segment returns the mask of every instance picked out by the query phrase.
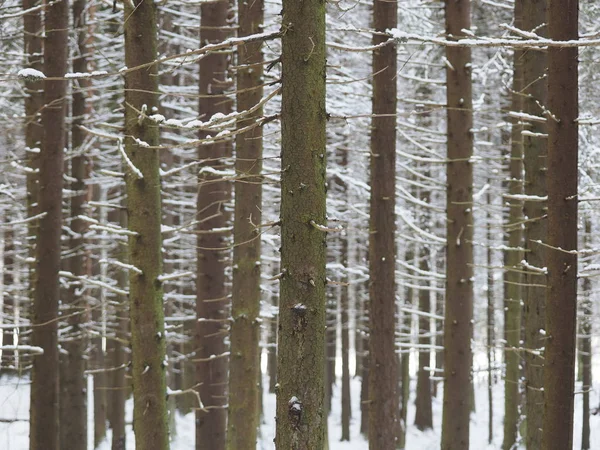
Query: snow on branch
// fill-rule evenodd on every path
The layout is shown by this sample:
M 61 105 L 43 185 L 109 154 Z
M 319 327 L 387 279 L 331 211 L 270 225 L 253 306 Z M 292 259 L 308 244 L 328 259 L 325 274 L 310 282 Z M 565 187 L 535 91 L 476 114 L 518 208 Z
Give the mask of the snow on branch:
M 157 281 L 162 282 L 173 280 L 178 278 L 189 277 L 194 275 L 194 272 L 190 271 L 186 271 L 188 272 L 180 272 L 169 274 L 165 274 L 158 276 Z
M 32 354 L 38 354 L 40 355 L 44 353 L 44 352 L 43 348 L 37 346 L 25 345 L 2 345 L 0 348 L 1 351 L 11 351 L 28 352 Z
M 75 279 L 81 281 L 83 285 L 87 284 L 97 286 L 103 288 L 119 295 L 128 296 L 128 291 L 117 288 L 108 284 L 104 282 L 82 276 L 76 276 L 70 272 L 66 271 L 60 271 L 58 275 L 68 278 Z
M 522 260 L 520 263 L 522 267 L 528 270 L 528 271 L 542 274 L 546 274 L 549 272 L 548 271 L 547 267 L 540 268 L 532 265 L 527 262 L 526 260 Z
M 120 137 L 118 140 L 118 149 L 122 156 L 125 162 L 130 169 L 138 179 L 142 179 L 144 178 L 142 173 L 133 163 L 129 158 L 125 151 L 123 147 L 122 139 Z

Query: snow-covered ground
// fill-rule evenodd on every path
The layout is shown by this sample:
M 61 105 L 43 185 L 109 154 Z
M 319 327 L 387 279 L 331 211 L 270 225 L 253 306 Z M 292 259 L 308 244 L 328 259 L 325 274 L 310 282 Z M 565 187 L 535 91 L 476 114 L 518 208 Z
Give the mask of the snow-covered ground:
M 28 450 L 28 440 L 29 380 L 25 379 L 2 377 L 0 383 L 0 450 Z M 472 415 L 471 432 L 471 450 L 488 450 L 501 448 L 502 438 L 503 385 L 497 384 L 494 388 L 494 441 L 488 445 L 488 423 L 487 386 L 483 381 L 476 385 L 476 413 Z M 329 422 L 330 450 L 365 450 L 369 446 L 359 433 L 360 423 L 360 411 L 359 407 L 360 381 L 353 378 L 351 386 L 353 419 L 351 425 L 351 442 L 340 442 L 341 430 L 340 414 L 341 406 L 339 395 L 339 379 L 335 390 Z M 434 400 L 433 408 L 434 416 L 434 429 L 427 432 L 419 432 L 412 424 L 414 420 L 414 403 L 412 398 L 409 404 L 409 427 L 407 435 L 407 450 L 439 450 L 440 426 L 442 406 L 440 398 Z M 194 418 L 192 413 L 186 416 L 177 415 L 171 450 L 194 450 Z M 273 394 L 265 393 L 264 398 L 264 417 L 262 423 L 259 450 L 273 450 L 275 398 Z M 575 430 L 574 449 L 579 450 L 581 445 L 581 395 L 576 395 L 575 406 Z M 600 450 L 600 415 L 591 416 L 592 450 Z M 592 407 L 597 407 L 600 402 L 600 384 L 596 384 L 591 400 Z M 129 425 L 127 448 L 134 449 L 134 435 Z M 93 421 L 90 414 L 88 423 L 89 443 L 93 441 Z M 110 450 L 110 437 L 100 446 L 100 450 Z M 131 423 L 132 405 L 131 399 L 127 404 L 127 414 Z

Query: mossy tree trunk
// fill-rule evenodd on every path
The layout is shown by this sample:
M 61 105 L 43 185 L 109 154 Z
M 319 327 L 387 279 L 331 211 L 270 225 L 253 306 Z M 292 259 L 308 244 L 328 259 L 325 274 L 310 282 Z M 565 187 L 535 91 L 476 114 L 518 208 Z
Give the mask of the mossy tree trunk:
M 325 3 L 320 0 L 283 0 L 282 73 L 282 103 L 281 242 L 281 273 L 277 377 L 279 386 L 277 395 L 275 444 L 278 450 L 304 450 L 323 449 L 325 445 L 325 426 L 326 414 L 324 400 L 325 343 L 326 235 L 325 170 L 326 119 L 325 98 L 326 60 L 325 43 Z
M 372 64 L 373 78 L 371 142 L 371 179 L 369 256 L 370 298 L 369 312 L 370 322 L 369 419 L 369 449 L 398 449 L 400 418 L 398 383 L 398 360 L 395 347 L 396 309 L 395 259 L 396 255 L 395 234 L 396 121 L 397 91 L 397 49 L 395 45 L 388 45 L 374 50 Z M 381 32 L 397 26 L 397 3 L 380 0 L 375 0 L 373 7 L 374 29 Z M 383 42 L 388 38 L 377 34 L 373 38 L 374 46 Z
M 225 342 L 229 312 L 229 296 L 226 269 L 229 264 L 230 228 L 229 214 L 226 205 L 231 200 L 231 187 L 228 181 L 218 179 L 222 176 L 200 170 L 197 203 L 198 237 L 196 290 L 197 294 L 196 312 L 198 318 L 196 340 L 196 364 L 195 373 L 202 400 L 209 409 L 196 411 L 196 450 L 223 450 L 226 446 L 228 367 L 227 346 Z M 230 57 L 226 52 L 211 53 L 200 60 L 199 101 L 199 114 L 207 120 L 217 113 L 226 114 L 231 111 L 231 102 L 224 93 L 229 86 L 228 66 Z M 230 33 L 229 24 L 230 4 L 228 0 L 219 0 L 201 4 L 200 40 L 202 44 L 217 43 L 227 39 Z M 198 157 L 207 166 L 221 171 L 227 167 L 227 158 L 231 156 L 231 146 L 229 142 L 222 142 L 202 145 L 198 148 Z M 207 137 L 202 132 L 199 137 Z
M 473 194 L 473 168 L 470 159 L 473 154 L 473 123 L 471 67 L 471 52 L 469 47 L 446 47 L 446 57 L 448 61 L 446 72 L 447 82 L 447 188 L 446 301 L 444 331 L 444 376 L 445 380 L 441 446 L 442 450 L 467 450 L 469 446 L 469 433 L 472 391 L 471 369 L 472 361 L 471 341 L 473 334 Z M 470 0 L 459 0 L 446 3 L 446 33 L 449 39 L 457 39 L 464 35 L 463 29 L 469 30 L 471 25 L 470 14 Z
M 260 176 L 262 169 L 262 127 L 258 126 L 249 132 L 240 134 L 236 137 L 236 175 L 239 179 L 235 184 L 234 239 L 233 264 L 232 309 L 229 387 L 227 447 L 231 450 L 252 450 L 256 448 L 259 420 L 260 334 L 259 318 L 261 293 L 261 241 L 258 227 L 262 220 L 262 180 Z M 237 98 L 237 111 L 248 111 L 260 102 L 263 92 L 263 74 L 261 41 L 238 47 Z M 243 37 L 261 32 L 264 15 L 263 0 L 250 2 L 239 0 L 238 5 L 238 36 Z M 263 116 L 261 107 L 248 118 L 238 123 L 238 128 L 246 126 Z
M 577 308 L 578 188 L 578 47 L 558 48 L 548 48 L 548 185 L 548 241 L 549 248 L 547 252 L 548 282 L 546 312 L 546 324 L 544 384 L 544 412 L 541 450 L 569 449 L 573 447 L 573 428 Z M 549 37 L 554 40 L 569 41 L 578 39 L 578 0 L 549 0 L 548 19 Z
M 125 151 L 128 159 L 125 179 L 127 199 L 128 229 L 134 234 L 129 237 L 128 262 L 136 268 L 129 273 L 129 288 L 131 331 L 132 374 L 134 405 L 133 418 L 137 450 L 167 450 L 169 446 L 169 435 L 167 422 L 166 385 L 166 343 L 164 327 L 163 293 L 160 278 L 162 274 L 161 202 L 158 149 L 152 148 L 159 144 L 159 129 L 147 116 L 158 108 L 158 86 L 157 65 L 128 72 L 125 77 Z M 126 66 L 131 69 L 155 61 L 157 57 L 157 34 L 156 3 L 139 0 L 124 3 L 125 31 L 125 56 Z M 140 141 L 146 142 L 150 148 L 140 145 Z
M 45 106 L 42 111 L 43 136 L 41 152 L 39 156 L 39 186 L 38 207 L 43 216 L 39 221 L 38 236 L 35 255 L 36 259 L 34 298 L 32 325 L 32 345 L 41 347 L 45 353 L 34 357 L 31 388 L 30 429 L 30 449 L 58 450 L 61 446 L 59 442 L 59 371 L 58 330 L 59 278 L 61 250 L 63 169 L 65 141 L 66 91 L 66 81 L 60 79 L 67 71 L 67 62 L 69 7 L 67 0 L 62 0 L 47 7 L 45 11 L 44 72 L 47 78 L 54 77 L 59 79 L 45 79 L 43 85 Z

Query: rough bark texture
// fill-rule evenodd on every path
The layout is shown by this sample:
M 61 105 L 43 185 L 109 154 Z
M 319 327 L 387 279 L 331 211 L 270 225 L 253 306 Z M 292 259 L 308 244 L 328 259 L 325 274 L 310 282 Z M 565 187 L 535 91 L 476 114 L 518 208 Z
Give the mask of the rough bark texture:
M 552 48 L 548 50 L 548 172 L 548 235 L 549 248 L 547 252 L 548 281 L 546 315 L 546 336 L 544 382 L 544 413 L 541 449 L 546 450 L 569 449 L 573 447 L 573 430 L 577 300 L 577 261 L 578 149 L 578 47 Z M 554 40 L 578 40 L 578 0 L 550 0 L 548 12 L 549 37 Z
M 131 329 L 132 373 L 134 404 L 133 418 L 137 450 L 165 450 L 169 448 L 169 435 L 167 423 L 166 386 L 166 342 L 164 328 L 163 292 L 159 278 L 162 274 L 161 203 L 159 165 L 159 155 L 157 150 L 139 145 L 136 138 L 153 147 L 159 144 L 159 129 L 147 117 L 158 105 L 158 81 L 156 64 L 143 69 L 128 72 L 125 77 L 125 151 L 130 162 L 143 177 L 127 165 L 125 180 L 127 197 L 128 229 L 136 234 L 129 237 L 129 263 L 142 272 L 130 271 L 129 286 Z M 125 58 L 127 67 L 132 68 L 154 61 L 157 56 L 157 46 L 156 3 L 140 1 L 125 2 Z
M 277 375 L 279 386 L 277 396 L 275 445 L 278 450 L 305 450 L 322 449 L 325 444 L 325 419 L 324 390 L 325 342 L 326 234 L 320 227 L 326 226 L 325 183 L 325 152 L 326 134 L 325 84 L 326 70 L 325 33 L 325 3 L 320 0 L 283 0 L 282 73 L 282 121 L 281 225 L 281 277 Z
M 7 325 L 14 322 L 15 294 L 14 276 L 15 272 L 15 253 L 14 232 L 12 226 L 5 225 L 2 238 L 4 246 L 2 254 L 4 259 L 2 268 L 3 272 L 2 293 L 2 324 Z M 7 350 L 2 350 L 2 358 L 0 361 L 0 375 L 11 373 L 16 367 L 15 352 Z M 14 329 L 8 328 L 2 328 L 2 346 L 14 345 Z M 10 216 L 6 211 L 4 220 L 5 224 L 10 222 Z
M 395 199 L 396 137 L 397 49 L 395 45 L 388 45 L 373 52 L 373 91 L 372 108 L 373 114 L 371 134 L 371 177 L 369 261 L 370 291 L 370 335 L 369 412 L 369 448 L 373 450 L 398 448 L 399 413 L 398 370 L 395 343 L 396 312 L 395 295 Z M 381 31 L 397 27 L 397 3 L 380 0 L 375 0 L 373 7 L 374 30 Z M 376 45 L 386 40 L 384 36 L 374 35 L 372 44 Z
M 471 342 L 473 330 L 473 211 L 473 168 L 470 161 L 473 151 L 473 136 L 471 130 L 473 125 L 472 108 L 471 49 L 446 47 L 446 57 L 449 63 L 446 71 L 447 81 L 447 132 L 448 136 L 447 195 L 446 301 L 444 331 L 444 369 L 445 385 L 444 390 L 441 450 L 467 450 L 469 446 L 469 434 L 471 399 L 471 373 L 472 355 Z M 458 0 L 446 3 L 446 32 L 449 39 L 456 39 L 463 35 L 462 29 L 470 29 L 470 0 Z
M 517 349 L 521 347 L 520 339 L 521 334 L 522 288 L 523 278 L 520 265 L 523 258 L 523 253 L 521 249 L 523 245 L 523 202 L 509 198 L 508 202 L 507 237 L 507 243 L 509 250 L 505 251 L 504 259 L 506 269 L 504 277 L 504 306 L 505 312 L 504 335 L 506 345 L 504 354 L 505 362 L 504 389 L 504 430 L 502 450 L 511 450 L 517 441 L 519 421 L 519 406 L 521 402 L 520 384 L 521 372 L 519 367 L 521 359 Z M 507 186 L 509 195 L 523 195 L 523 145 L 521 132 L 523 129 L 518 119 L 513 119 L 512 125 Z M 522 97 L 520 93 L 523 85 L 521 60 L 523 55 L 522 51 L 515 49 L 513 59 L 513 89 L 511 101 L 511 110 L 519 112 L 523 107 Z M 514 9 L 515 25 L 518 29 L 522 27 L 522 1 L 516 0 Z
M 525 331 L 525 348 L 529 349 L 523 355 L 525 363 L 526 429 L 526 448 L 531 449 L 538 449 L 541 445 L 542 416 L 539 411 L 543 406 L 544 397 L 543 386 L 543 374 L 544 360 L 538 351 L 546 345 L 545 338 L 538 330 L 545 329 L 545 314 L 546 292 L 544 275 L 534 271 L 528 271 L 525 277 L 526 284 L 525 301 L 523 316 Z M 523 53 L 522 63 L 523 67 L 523 109 L 525 113 L 540 116 L 544 113 L 539 105 L 546 105 L 547 91 L 545 79 L 547 64 L 546 51 L 529 49 Z M 546 196 L 546 169 L 547 139 L 530 135 L 522 135 L 525 175 L 525 195 Z M 525 237 L 525 257 L 529 265 L 539 268 L 546 267 L 544 255 L 547 251 L 537 241 L 546 242 L 546 203 L 538 201 L 525 201 L 523 211 L 526 222 Z M 540 27 L 546 20 L 546 0 L 522 0 L 523 30 L 534 31 L 543 36 L 547 35 L 545 27 Z M 546 124 L 537 120 L 524 125 L 525 130 L 535 133 L 546 134 Z
M 240 178 L 235 184 L 234 236 L 233 269 L 231 340 L 229 386 L 227 449 L 232 450 L 255 450 L 259 418 L 259 402 L 260 350 L 259 346 L 260 324 L 258 317 L 260 310 L 261 244 L 259 224 L 262 220 L 262 187 L 260 174 L 262 169 L 262 127 L 258 126 L 250 131 L 236 136 L 236 176 Z M 237 64 L 249 67 L 237 69 L 237 111 L 246 111 L 258 104 L 262 97 L 263 71 L 261 41 L 239 47 Z M 238 4 L 239 38 L 261 32 L 264 13 L 262 0 L 250 2 L 239 0 Z M 248 118 L 238 123 L 238 129 L 247 126 L 263 115 L 261 107 Z
M 45 106 L 41 114 L 44 132 L 39 160 L 39 212 L 46 214 L 40 219 L 36 249 L 35 287 L 32 324 L 32 345 L 42 347 L 44 354 L 34 357 L 31 388 L 30 431 L 30 450 L 59 450 L 59 400 L 58 396 L 59 378 L 58 329 L 59 278 L 61 247 L 63 168 L 65 142 L 66 80 L 45 80 L 43 84 Z M 44 72 L 47 77 L 62 77 L 67 69 L 69 5 L 67 0 L 62 0 L 46 8 L 45 19 Z
M 83 313 L 87 307 L 85 296 L 77 293 L 82 290 L 78 284 L 72 283 L 65 295 L 64 302 L 67 306 L 65 313 L 69 327 L 69 333 L 62 336 L 64 341 L 63 346 L 66 353 L 63 357 L 61 372 L 61 441 L 74 450 L 87 450 L 87 378 L 84 373 L 86 366 L 84 356 L 87 345 L 87 337 L 83 327 L 87 315 Z M 89 175 L 89 162 L 87 156 L 81 153 L 85 138 L 85 133 L 80 127 L 84 122 L 86 111 L 86 98 L 91 84 L 88 78 L 74 82 L 72 98 L 71 146 L 75 154 L 71 162 L 71 189 L 74 194 L 71 198 L 71 229 L 74 233 L 70 235 L 69 244 L 71 254 L 69 271 L 76 276 L 86 276 L 87 265 L 84 250 L 85 242 L 83 236 L 87 227 L 85 222 L 77 217 L 86 213 L 84 209 L 88 194 L 85 182 Z M 73 61 L 73 72 L 87 72 L 88 35 L 86 21 L 86 0 L 75 0 L 72 10 L 74 26 L 77 34 L 77 51 Z
M 218 181 L 220 177 L 200 170 L 197 204 L 197 218 L 200 222 L 198 235 L 197 298 L 196 310 L 198 318 L 196 341 L 196 382 L 201 384 L 199 388 L 203 404 L 211 408 L 206 411 L 196 410 L 196 450 L 224 450 L 226 443 L 227 411 L 224 407 L 227 403 L 227 346 L 224 340 L 227 332 L 227 325 L 229 293 L 226 285 L 227 277 L 225 271 L 228 264 L 229 254 L 227 248 L 229 244 L 229 214 L 225 206 L 231 196 L 231 187 L 228 181 Z M 231 111 L 231 103 L 224 94 L 228 86 L 228 64 L 229 56 L 225 53 L 214 53 L 200 60 L 199 112 L 206 120 L 217 113 L 227 113 Z M 230 8 L 228 0 L 221 0 L 211 3 L 203 3 L 201 7 L 201 20 L 200 39 L 203 44 L 220 42 L 228 37 L 227 22 Z M 198 148 L 198 158 L 206 161 L 206 166 L 211 166 L 218 170 L 224 170 L 225 158 L 231 155 L 231 145 L 226 142 L 203 145 Z

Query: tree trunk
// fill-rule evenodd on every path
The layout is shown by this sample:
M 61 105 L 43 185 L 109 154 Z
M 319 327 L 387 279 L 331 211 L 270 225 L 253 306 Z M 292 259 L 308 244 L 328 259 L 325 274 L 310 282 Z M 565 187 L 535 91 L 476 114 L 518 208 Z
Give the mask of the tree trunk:
M 36 269 L 32 327 L 32 345 L 41 347 L 45 353 L 34 357 L 31 387 L 30 430 L 30 450 L 59 450 L 59 368 L 58 335 L 59 278 L 61 251 L 62 207 L 63 168 L 65 141 L 66 81 L 59 79 L 45 79 L 44 84 L 44 106 L 42 114 L 44 133 L 39 161 L 39 212 L 46 214 L 39 221 L 38 238 L 36 248 Z M 69 7 L 67 0 L 62 0 L 45 8 L 44 74 L 48 77 L 63 77 L 67 70 Z
M 83 327 L 86 319 L 85 311 L 87 306 L 84 296 L 76 292 L 81 290 L 77 283 L 71 283 L 65 294 L 64 302 L 67 306 L 65 313 L 70 331 L 63 345 L 66 352 L 63 362 L 64 368 L 61 373 L 61 440 L 74 450 L 87 450 L 87 378 L 84 373 L 86 366 L 84 356 L 87 345 L 87 337 Z M 75 154 L 71 162 L 71 189 L 73 193 L 71 200 L 71 229 L 74 233 L 70 235 L 69 244 L 71 255 L 69 271 L 76 276 L 85 276 L 87 267 L 84 249 L 85 242 L 83 237 L 87 227 L 85 222 L 77 217 L 85 214 L 85 204 L 89 193 L 84 182 L 89 176 L 89 161 L 87 156 L 81 152 L 85 139 L 85 132 L 80 128 L 83 123 L 87 112 L 86 99 L 91 84 L 89 79 L 82 79 L 74 84 L 72 98 L 72 116 L 71 139 L 72 149 Z M 73 23 L 76 30 L 78 48 L 73 61 L 73 72 L 85 73 L 87 69 L 88 37 L 86 19 L 86 0 L 75 0 L 72 7 Z
M 231 450 L 252 450 L 256 448 L 259 419 L 259 380 L 261 376 L 260 365 L 260 323 L 259 319 L 261 292 L 261 242 L 259 226 L 262 220 L 262 127 L 258 126 L 249 132 L 240 134 L 236 138 L 236 176 L 241 179 L 235 183 L 234 239 L 232 302 L 232 322 L 230 332 L 231 349 L 229 383 L 227 448 Z M 263 94 L 263 73 L 261 41 L 238 47 L 238 65 L 237 78 L 237 90 L 236 101 L 238 111 L 248 111 L 259 103 Z M 238 38 L 261 32 L 264 13 L 263 0 L 251 2 L 238 0 Z M 246 126 L 263 116 L 261 107 L 246 120 L 238 122 L 238 129 Z
M 495 327 L 494 286 L 493 251 L 492 247 L 493 243 L 492 230 L 492 218 L 491 209 L 493 206 L 490 188 L 486 194 L 488 211 L 487 216 L 487 267 L 487 325 L 486 329 L 487 339 L 487 344 L 486 348 L 487 352 L 488 374 L 488 442 L 490 445 L 493 441 L 493 393 L 494 375 L 493 373 L 495 361 L 495 335 L 494 333 Z M 488 179 L 489 186 L 492 186 L 492 179 Z
M 14 283 L 15 265 L 15 256 L 14 233 L 13 227 L 9 225 L 10 219 L 9 213 L 5 212 L 4 228 L 2 238 L 4 247 L 2 253 L 4 259 L 3 264 L 2 297 L 2 325 L 6 326 L 14 322 L 15 295 L 16 287 Z M 2 357 L 0 361 L 0 375 L 12 373 L 16 367 L 15 352 L 7 350 L 2 350 Z M 2 329 L 2 346 L 14 345 L 14 328 L 7 327 Z
M 387 45 L 374 51 L 372 65 L 373 77 L 371 147 L 371 177 L 369 262 L 370 288 L 370 353 L 369 394 L 369 449 L 398 449 L 399 430 L 401 426 L 399 415 L 398 369 L 395 342 L 396 315 L 395 252 L 395 228 L 396 125 L 397 85 L 397 49 L 395 45 Z M 381 32 L 397 26 L 397 3 L 375 0 L 373 7 L 374 29 Z M 388 37 L 375 34 L 373 39 L 374 46 L 384 41 Z
M 196 450 L 224 450 L 226 445 L 227 411 L 225 407 L 227 403 L 228 367 L 226 337 L 229 312 L 229 293 L 226 286 L 227 278 L 225 271 L 229 261 L 229 215 L 225 206 L 231 197 L 230 182 L 219 180 L 220 176 L 200 170 L 197 206 L 199 225 L 197 262 L 197 314 L 198 320 L 196 342 L 196 382 L 200 384 L 199 388 L 202 401 L 209 410 L 196 410 Z M 213 53 L 200 60 L 199 113 L 207 119 L 218 113 L 226 114 L 231 111 L 231 102 L 224 94 L 227 87 L 229 56 L 225 53 Z M 201 24 L 200 39 L 203 44 L 220 42 L 228 38 L 227 22 L 230 8 L 228 0 L 201 4 Z M 226 158 L 231 156 L 231 145 L 227 142 L 201 145 L 198 149 L 198 159 L 207 161 L 204 166 L 221 170 L 225 168 Z M 201 133 L 200 137 L 207 137 Z
M 431 392 L 430 369 L 429 370 L 431 349 L 427 347 L 433 344 L 431 336 L 430 325 L 430 317 L 423 315 L 418 315 L 419 332 L 418 343 L 424 347 L 419 349 L 417 380 L 415 407 L 415 426 L 421 431 L 433 428 L 432 397 Z M 419 305 L 418 310 L 426 313 L 430 313 L 430 291 L 427 285 L 423 285 L 418 293 Z M 429 271 L 429 249 L 423 245 L 420 252 L 419 259 L 419 269 L 425 273 Z M 423 191 L 421 198 L 422 201 L 429 203 L 430 197 L 428 191 Z
M 544 360 L 540 353 L 547 343 L 540 330 L 545 328 L 545 307 L 546 299 L 545 276 L 539 272 L 529 270 L 526 277 L 525 307 L 523 317 L 525 332 L 525 346 L 527 350 L 523 355 L 525 364 L 526 426 L 526 449 L 537 449 L 541 447 L 542 414 L 539 413 L 544 401 L 543 380 Z M 532 121 L 523 127 L 531 134 L 522 135 L 525 173 L 525 194 L 533 196 L 546 196 L 546 167 L 547 139 L 539 136 L 547 132 L 545 122 Z M 545 80 L 547 63 L 546 50 L 527 49 L 523 54 L 522 62 L 523 78 L 523 88 L 521 92 L 524 113 L 541 116 L 543 112 L 540 105 L 546 105 L 547 91 Z M 524 201 L 523 214 L 527 221 L 525 232 L 525 258 L 529 267 L 546 268 L 544 247 L 537 242 L 546 242 L 546 203 L 541 201 Z M 546 28 L 540 25 L 546 23 L 546 0 L 522 0 L 523 29 L 546 36 Z
M 27 163 L 29 169 L 26 176 L 26 187 L 27 217 L 35 217 L 39 212 L 39 175 L 37 171 L 39 167 L 39 154 L 43 138 L 43 129 L 40 118 L 44 100 L 43 90 L 44 86 L 43 81 L 38 80 L 34 81 L 25 81 L 25 114 L 26 118 L 25 127 L 25 139 Z M 26 56 L 28 67 L 36 70 L 43 71 L 43 42 L 42 9 L 27 12 L 23 17 L 24 31 L 24 52 Z M 39 225 L 38 220 L 27 222 L 28 257 L 35 259 L 36 252 L 35 247 Z M 29 263 L 28 297 L 34 302 L 35 277 L 35 263 Z M 27 11 L 37 6 L 40 0 L 23 0 L 23 9 Z
M 319 0 L 283 0 L 283 22 L 286 32 L 282 38 L 282 108 L 281 112 L 282 132 L 281 213 L 281 271 L 277 376 L 279 387 L 277 396 L 275 445 L 278 450 L 305 450 L 322 449 L 325 444 L 325 425 L 326 417 L 324 401 L 325 336 L 326 314 L 325 302 L 326 276 L 326 206 L 325 173 L 326 123 L 325 94 L 326 61 L 325 40 L 325 3 Z
M 506 343 L 505 351 L 504 406 L 504 425 L 503 450 L 512 450 L 517 441 L 520 418 L 519 408 L 521 400 L 520 380 L 521 376 L 520 363 L 521 357 L 517 349 L 521 347 L 521 319 L 523 291 L 522 287 L 523 279 L 520 266 L 523 256 L 523 231 L 522 227 L 523 215 L 523 202 L 515 199 L 508 199 L 508 218 L 507 229 L 509 250 L 505 251 L 504 302 L 505 315 L 504 336 Z M 518 119 L 513 119 L 512 124 L 508 182 L 508 194 L 518 196 L 523 194 L 523 145 L 521 133 L 523 129 Z M 515 48 L 513 59 L 513 90 L 511 104 L 511 110 L 519 112 L 523 109 L 522 97 L 520 94 L 523 84 L 522 62 L 523 52 Z M 516 0 L 514 10 L 515 24 L 516 28 L 522 28 L 522 1 Z
M 582 313 L 580 324 L 579 333 L 581 341 L 580 348 L 580 354 L 582 373 L 582 389 L 583 393 L 582 410 L 582 443 L 581 450 L 590 450 L 590 392 L 593 388 L 592 379 L 592 343 L 593 303 L 591 298 L 592 294 L 592 285 L 590 277 L 585 277 L 583 281 L 583 290 Z M 590 217 L 586 217 L 585 222 L 585 239 L 587 244 L 587 248 L 593 248 L 593 244 L 592 225 Z
M 472 356 L 471 341 L 473 334 L 473 211 L 473 169 L 470 159 L 473 153 L 473 134 L 471 64 L 471 52 L 469 47 L 446 47 L 447 69 L 447 122 L 448 144 L 447 183 L 447 230 L 446 301 L 444 331 L 444 353 L 445 379 L 441 450 L 467 450 L 469 446 L 469 435 L 471 400 L 471 374 Z M 458 0 L 446 5 L 446 32 L 449 39 L 456 39 L 464 35 L 463 29 L 470 30 L 470 0 Z
M 572 449 L 573 444 L 574 382 L 575 366 L 577 299 L 577 264 L 578 148 L 578 47 L 560 48 L 553 47 L 548 49 L 548 177 L 548 239 L 550 248 L 547 253 L 548 291 L 547 289 L 544 390 L 544 411 L 542 441 L 542 450 Z M 549 0 L 548 29 L 550 39 L 565 41 L 578 39 L 578 0 Z
M 351 406 L 350 373 L 349 361 L 350 341 L 349 300 L 348 273 L 348 233 L 346 232 L 341 238 L 341 262 L 344 267 L 344 276 L 342 280 L 340 299 L 341 352 L 342 361 L 341 396 L 341 426 L 342 430 L 341 441 L 350 441 L 350 420 L 352 415 Z M 347 152 L 344 151 L 342 167 L 347 166 Z M 344 182 L 344 195 L 347 188 Z
M 330 413 L 333 390 L 336 380 L 335 368 L 337 348 L 337 319 L 338 299 L 335 290 L 331 290 L 325 294 L 327 299 L 326 308 L 326 325 L 325 350 L 326 354 L 325 373 L 325 391 L 326 395 L 325 400 L 326 404 L 327 416 Z M 335 256 L 330 250 L 329 254 L 330 262 L 335 263 Z
M 169 446 L 169 434 L 167 421 L 166 386 L 166 342 L 164 328 L 163 292 L 160 277 L 162 273 L 161 200 L 158 150 L 150 148 L 159 144 L 159 129 L 145 116 L 158 106 L 158 77 L 156 64 L 143 69 L 127 72 L 125 76 L 125 146 L 127 168 L 125 177 L 127 198 L 128 228 L 133 234 L 129 236 L 128 262 L 136 268 L 129 273 L 129 290 L 131 329 L 132 375 L 134 403 L 133 420 L 136 439 L 136 448 L 140 450 L 167 450 Z M 124 3 L 125 23 L 125 60 L 127 68 L 132 68 L 155 61 L 157 57 L 157 35 L 156 3 L 134 0 Z M 140 145 L 139 140 L 148 143 L 150 149 Z

